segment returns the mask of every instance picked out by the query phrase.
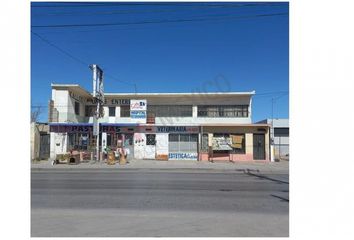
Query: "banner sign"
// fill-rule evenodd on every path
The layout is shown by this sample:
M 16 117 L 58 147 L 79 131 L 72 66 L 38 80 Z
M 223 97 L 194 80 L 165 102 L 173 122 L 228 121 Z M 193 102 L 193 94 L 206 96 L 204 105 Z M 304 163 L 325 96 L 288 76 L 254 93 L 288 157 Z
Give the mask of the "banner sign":
M 139 111 L 133 110 L 135 111 L 131 111 L 131 118 L 136 119 L 145 119 L 146 117 L 146 111 Z
M 99 123 L 95 117 L 93 119 L 93 135 L 96 136 L 99 134 L 99 127 L 100 127 Z
M 92 132 L 93 130 L 93 126 L 84 126 L 76 125 L 78 126 L 73 125 L 69 126 L 61 125 L 50 125 L 50 132 L 65 133 L 85 133 Z
M 131 100 L 130 103 L 130 110 L 132 111 L 137 110 L 142 111 L 146 111 L 147 107 L 146 106 L 146 100 Z
M 196 153 L 169 153 L 169 160 L 197 160 L 198 154 Z
M 94 64 L 93 64 L 89 66 L 92 69 L 93 73 L 93 97 L 97 99 L 102 102 L 104 102 L 105 99 L 104 98 L 103 79 L 103 71 L 98 65 Z
M 122 126 L 100 126 L 99 131 L 101 132 L 118 133 L 122 132 L 123 133 L 129 133 L 133 132 L 148 133 L 146 132 L 153 133 L 198 133 L 199 128 L 194 126 L 160 126 L 132 126 L 128 127 Z M 66 133 L 82 133 L 93 132 L 93 124 L 83 125 L 76 125 L 50 124 L 50 132 Z M 136 119 L 139 120 L 139 118 Z
M 199 132 L 199 128 L 194 126 L 157 126 L 156 128 L 156 132 L 174 133 L 197 133 Z
M 231 145 L 230 138 L 220 137 L 213 137 L 212 142 L 212 149 L 215 150 L 232 150 Z
M 130 100 L 130 117 L 132 121 L 133 122 L 137 123 L 141 123 L 145 124 L 146 122 L 146 111 L 147 107 L 146 104 L 146 100 Z

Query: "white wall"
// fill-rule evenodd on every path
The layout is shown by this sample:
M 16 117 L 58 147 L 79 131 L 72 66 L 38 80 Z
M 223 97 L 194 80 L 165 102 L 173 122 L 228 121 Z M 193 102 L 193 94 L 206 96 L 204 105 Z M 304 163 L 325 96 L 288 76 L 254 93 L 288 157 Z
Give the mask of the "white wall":
M 58 112 L 58 122 L 67 122 L 68 118 L 69 102 L 68 103 L 69 97 L 69 95 L 67 90 L 59 90 L 53 89 L 52 92 L 52 99 L 54 102 L 54 107 Z
M 59 133 L 55 133 L 51 132 L 50 135 L 50 159 L 55 159 L 57 154 L 63 154 L 67 152 L 67 135 L 65 134 Z
M 147 99 L 147 104 L 156 105 L 193 105 L 192 110 L 192 117 L 157 117 L 155 120 L 156 124 L 173 125 L 194 125 L 206 123 L 213 123 L 248 124 L 252 122 L 251 119 L 252 114 L 251 109 L 251 104 L 252 104 L 250 96 L 238 95 L 211 95 L 200 93 L 202 94 L 194 94 L 190 96 L 171 96 L 167 97 L 161 96 L 137 96 L 136 99 Z M 85 117 L 85 103 L 78 101 L 80 105 L 80 115 L 75 115 L 75 101 L 77 101 L 70 96 L 68 90 L 62 90 L 52 89 L 52 99 L 54 102 L 54 106 L 59 112 L 58 122 L 70 122 L 74 123 L 81 122 L 86 122 L 93 123 L 93 117 Z M 249 105 L 249 116 L 246 118 L 219 118 L 197 117 L 197 105 L 229 105 Z M 104 117 L 100 119 L 100 122 L 115 123 L 131 123 L 136 122 L 130 118 L 120 118 L 120 106 L 116 106 L 116 117 L 109 117 L 108 106 L 104 106 Z M 108 104 L 112 98 L 122 99 L 127 98 L 135 98 L 129 95 L 128 97 L 120 96 L 116 97 L 112 96 L 106 97 Z

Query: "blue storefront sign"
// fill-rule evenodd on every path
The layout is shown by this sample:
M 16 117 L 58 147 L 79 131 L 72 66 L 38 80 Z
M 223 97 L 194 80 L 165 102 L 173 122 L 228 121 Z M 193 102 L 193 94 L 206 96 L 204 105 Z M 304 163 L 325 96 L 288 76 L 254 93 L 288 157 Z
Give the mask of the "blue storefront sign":
M 130 116 L 131 114 L 131 118 L 136 119 L 145 119 L 146 117 L 146 111 L 144 111 L 132 110 Z

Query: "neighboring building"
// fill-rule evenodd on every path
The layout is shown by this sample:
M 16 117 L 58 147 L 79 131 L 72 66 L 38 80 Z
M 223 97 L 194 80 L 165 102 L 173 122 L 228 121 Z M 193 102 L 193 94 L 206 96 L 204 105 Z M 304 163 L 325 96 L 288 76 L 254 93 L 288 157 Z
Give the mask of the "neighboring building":
M 266 119 L 258 122 L 259 123 L 265 123 L 270 125 L 271 127 L 271 139 L 273 139 L 274 151 L 276 160 L 277 159 L 288 159 L 289 157 L 289 119 L 272 119 Z
M 37 160 L 48 159 L 50 156 L 50 144 L 49 125 L 46 123 L 38 123 L 32 122 L 31 125 L 31 140 L 30 138 L 31 146 L 31 160 Z
M 100 120 L 100 146 L 114 148 L 121 144 L 130 150 L 131 155 L 138 159 L 183 160 L 208 160 L 251 161 L 255 160 L 264 161 L 269 161 L 269 125 L 263 123 L 251 124 L 252 106 L 252 97 L 256 92 L 196 93 L 105 93 L 105 101 L 103 109 L 103 116 Z M 49 105 L 49 117 L 51 136 L 51 158 L 75 148 L 80 150 L 93 152 L 96 147 L 96 138 L 93 134 L 93 115 L 96 109 L 92 94 L 75 84 L 52 84 L 52 98 Z M 132 111 L 136 107 L 140 107 L 140 111 Z

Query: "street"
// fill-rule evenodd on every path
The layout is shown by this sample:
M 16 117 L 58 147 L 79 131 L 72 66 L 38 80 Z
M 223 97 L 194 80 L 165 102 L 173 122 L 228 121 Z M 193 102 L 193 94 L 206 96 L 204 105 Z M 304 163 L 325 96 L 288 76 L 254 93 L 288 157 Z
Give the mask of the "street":
M 183 170 L 124 170 L 107 171 L 103 170 L 89 171 L 83 170 L 72 172 L 63 170 L 45 170 L 37 171 L 32 169 L 31 178 L 31 237 L 38 237 L 273 237 L 289 237 L 289 183 L 288 174 L 269 174 L 223 171 Z

